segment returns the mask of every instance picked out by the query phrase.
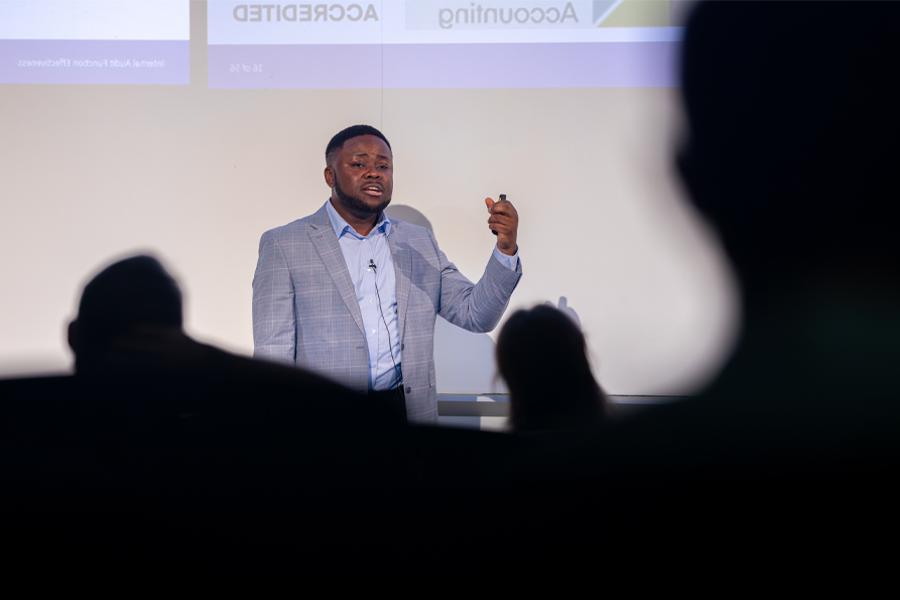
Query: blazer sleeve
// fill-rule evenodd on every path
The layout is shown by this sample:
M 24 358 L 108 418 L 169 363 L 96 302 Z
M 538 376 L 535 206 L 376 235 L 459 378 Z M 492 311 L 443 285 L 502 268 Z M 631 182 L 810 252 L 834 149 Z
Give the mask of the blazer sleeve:
M 450 322 L 469 331 L 476 332 L 486 332 L 491 330 L 497 325 L 522 274 L 520 259 L 515 272 L 503 265 L 492 255 L 481 278 L 474 284 L 460 272 L 439 248 L 433 234 L 429 233 L 438 259 L 441 276 L 441 285 L 439 314 Z
M 289 363 L 295 363 L 296 341 L 296 323 L 293 280 L 284 254 L 273 231 L 268 231 L 262 235 L 259 246 L 259 256 L 252 284 L 253 292 L 252 308 L 254 347 L 254 357 Z

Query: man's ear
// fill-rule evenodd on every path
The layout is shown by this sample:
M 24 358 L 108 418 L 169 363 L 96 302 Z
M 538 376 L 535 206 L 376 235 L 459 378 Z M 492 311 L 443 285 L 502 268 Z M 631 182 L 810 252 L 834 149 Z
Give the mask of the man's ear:
M 694 167 L 692 163 L 690 152 L 686 146 L 678 149 L 675 156 L 675 167 L 679 180 L 689 196 L 693 196 L 695 191 L 695 186 Z
M 329 188 L 334 188 L 335 180 L 335 175 L 333 170 L 330 166 L 326 166 L 324 170 L 324 177 L 327 184 Z
M 78 324 L 77 320 L 73 320 L 68 324 L 67 333 L 67 342 L 69 346 L 73 353 L 78 354 Z
M 675 167 L 679 179 L 689 201 L 705 218 L 709 218 L 706 202 L 709 200 L 706 196 L 705 182 L 699 170 L 697 161 L 690 147 L 686 145 L 677 150 L 675 161 Z

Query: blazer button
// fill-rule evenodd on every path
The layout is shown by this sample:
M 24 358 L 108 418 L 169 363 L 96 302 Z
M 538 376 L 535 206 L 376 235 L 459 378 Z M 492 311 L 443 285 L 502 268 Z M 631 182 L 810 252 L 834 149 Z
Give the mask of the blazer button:
M 411 390 L 411 386 L 406 386 L 405 391 L 407 393 L 411 393 L 412 389 Z
M 401 350 L 405 349 L 405 344 L 403 343 L 401 343 L 401 347 L 400 348 Z

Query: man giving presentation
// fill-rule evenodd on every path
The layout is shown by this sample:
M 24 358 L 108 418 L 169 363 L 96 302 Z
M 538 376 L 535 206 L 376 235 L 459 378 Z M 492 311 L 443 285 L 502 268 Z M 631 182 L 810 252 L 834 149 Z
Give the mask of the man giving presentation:
M 284 361 L 320 373 L 369 395 L 395 398 L 404 404 L 409 421 L 430 424 L 437 420 L 434 355 L 434 330 L 436 314 L 469 331 L 484 332 L 496 327 L 521 276 L 517 242 L 518 215 L 510 201 L 484 199 L 489 215 L 486 234 L 496 233 L 496 245 L 480 280 L 473 284 L 449 261 L 428 229 L 388 217 L 383 211 L 391 201 L 393 178 L 392 150 L 387 138 L 373 126 L 355 125 L 336 134 L 326 146 L 324 179 L 331 191 L 330 197 L 316 213 L 263 233 L 260 243 L 258 261 L 253 281 L 253 321 L 255 357 Z

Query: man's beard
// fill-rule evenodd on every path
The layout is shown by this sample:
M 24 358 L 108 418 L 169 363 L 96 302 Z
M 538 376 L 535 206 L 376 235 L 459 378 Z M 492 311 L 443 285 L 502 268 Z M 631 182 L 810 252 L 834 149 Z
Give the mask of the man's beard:
M 358 217 L 364 218 L 380 214 L 389 204 L 391 199 L 386 193 L 382 197 L 382 201 L 375 207 L 369 205 L 357 197 L 346 194 L 341 187 L 336 177 L 334 183 L 334 190 L 336 195 L 344 206 L 353 214 Z

